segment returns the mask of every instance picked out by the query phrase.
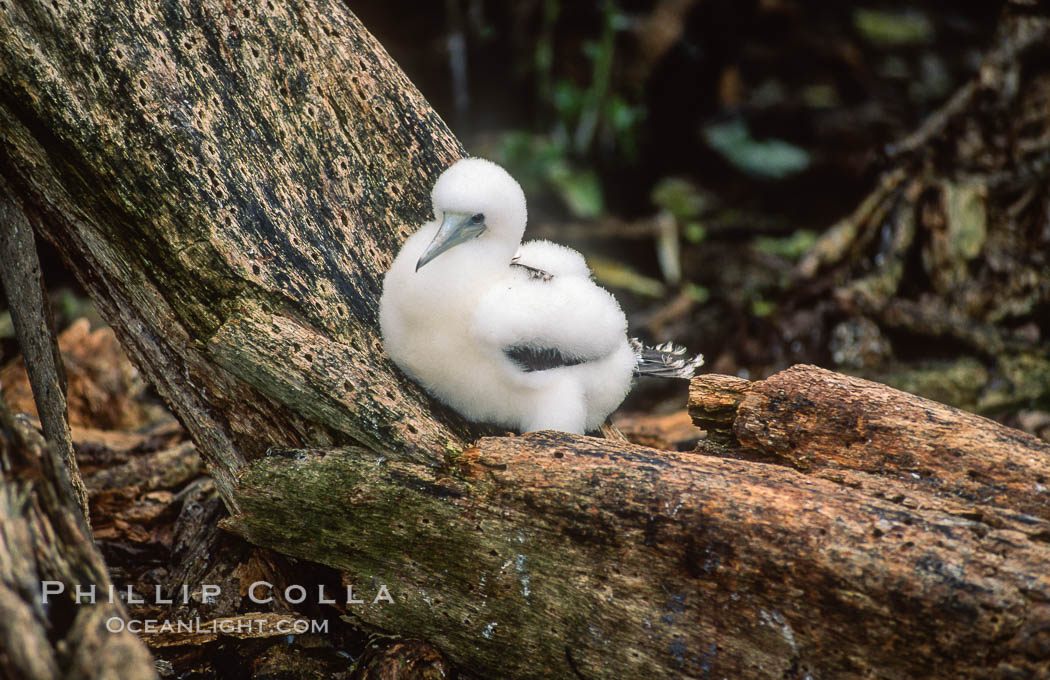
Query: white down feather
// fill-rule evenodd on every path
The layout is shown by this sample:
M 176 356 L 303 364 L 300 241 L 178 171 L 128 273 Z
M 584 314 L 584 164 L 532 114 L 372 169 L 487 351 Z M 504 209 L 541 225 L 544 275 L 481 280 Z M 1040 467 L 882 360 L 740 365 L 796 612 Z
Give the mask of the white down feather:
M 593 283 L 580 253 L 545 240 L 520 244 L 526 221 L 525 199 L 518 184 L 499 166 L 480 159 L 463 159 L 444 172 L 431 192 L 435 219 L 421 226 L 405 243 L 386 276 L 380 306 L 380 324 L 386 350 L 393 360 L 428 392 L 470 420 L 501 425 L 521 431 L 552 429 L 578 433 L 597 428 L 627 395 L 638 358 L 627 337 L 625 316 L 613 296 Z M 485 232 L 442 252 L 417 270 L 417 265 L 447 216 L 484 215 Z M 575 363 L 542 370 L 526 370 L 507 354 L 510 347 L 554 351 Z M 512 262 L 551 274 L 546 279 Z

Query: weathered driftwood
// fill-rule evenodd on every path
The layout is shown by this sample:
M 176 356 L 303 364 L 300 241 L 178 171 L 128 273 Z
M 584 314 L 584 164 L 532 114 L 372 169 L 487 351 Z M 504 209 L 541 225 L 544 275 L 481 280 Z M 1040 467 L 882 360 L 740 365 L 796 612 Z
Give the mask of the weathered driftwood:
M 0 399 L 0 522 L 0 674 L 3 678 L 130 680 L 157 678 L 151 659 L 142 642 L 129 632 L 111 633 L 106 624 L 112 617 L 128 617 L 118 597 L 112 604 L 108 600 L 111 583 L 98 549 L 94 545 L 78 503 L 68 487 L 60 481 L 65 469 L 61 457 L 50 454 L 44 441 L 28 423 L 18 421 Z M 51 595 L 47 604 L 43 603 L 41 591 L 45 580 L 65 584 L 64 593 Z M 94 586 L 96 602 L 76 604 L 74 586 L 79 584 L 85 593 Z
M 383 356 L 374 319 L 382 272 L 411 226 L 426 218 L 431 180 L 463 151 L 400 71 L 340 2 L 311 0 L 233 6 L 213 1 L 145 9 L 124 0 L 79 3 L 7 2 L 0 14 L 0 172 L 19 193 L 33 226 L 62 251 L 133 358 L 192 433 L 233 516 L 226 526 L 260 544 L 343 570 L 360 591 L 386 583 L 396 602 L 356 605 L 352 613 L 367 623 L 430 639 L 464 668 L 492 677 L 873 676 L 1046 673 L 1050 593 L 1046 520 L 987 504 L 978 516 L 964 499 L 857 470 L 835 470 L 834 480 L 757 462 L 658 451 L 594 439 L 546 434 L 471 442 L 478 432 L 434 405 Z M 707 452 L 737 456 L 729 431 Z

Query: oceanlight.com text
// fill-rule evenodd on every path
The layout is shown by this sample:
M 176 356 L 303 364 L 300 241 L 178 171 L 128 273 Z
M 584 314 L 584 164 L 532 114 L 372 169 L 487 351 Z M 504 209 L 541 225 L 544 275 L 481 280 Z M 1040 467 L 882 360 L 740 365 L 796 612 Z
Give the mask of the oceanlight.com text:
M 324 634 L 328 632 L 328 620 L 294 619 L 280 619 L 273 621 L 262 618 L 257 619 L 237 618 L 203 621 L 198 618 L 188 620 L 132 619 L 126 620 L 114 616 L 106 620 L 106 628 L 111 634 L 126 631 L 136 634 L 184 633 L 186 634 L 219 633 L 230 635 L 262 635 L 272 632 L 283 634 Z

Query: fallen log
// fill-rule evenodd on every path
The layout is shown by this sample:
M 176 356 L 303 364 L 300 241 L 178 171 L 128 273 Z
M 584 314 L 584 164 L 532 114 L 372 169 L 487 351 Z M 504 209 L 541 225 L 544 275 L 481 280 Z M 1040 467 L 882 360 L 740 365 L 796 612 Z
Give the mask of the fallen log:
M 986 508 L 980 514 L 931 488 L 906 490 L 870 474 L 843 470 L 835 481 L 813 477 L 783 466 L 664 451 L 547 431 L 517 438 L 486 438 L 441 469 L 358 449 L 285 450 L 250 463 L 235 490 L 241 511 L 223 525 L 259 545 L 338 568 L 366 592 L 352 613 L 369 622 L 434 641 L 465 669 L 498 677 L 975 677 L 1013 672 L 1034 676 L 1050 672 L 1050 571 L 1049 523 L 1008 509 Z M 387 586 L 395 602 L 372 601 L 379 584 Z
M 1050 444 L 1035 437 L 956 408 L 901 392 L 880 384 L 810 366 L 796 366 L 755 383 L 726 376 L 700 376 L 691 383 L 690 410 L 697 424 L 725 434 L 731 432 L 740 446 L 755 452 L 761 460 L 773 460 L 806 472 L 853 470 L 879 475 L 900 483 L 902 489 L 917 489 L 950 495 L 965 503 L 1011 509 L 1050 521 Z

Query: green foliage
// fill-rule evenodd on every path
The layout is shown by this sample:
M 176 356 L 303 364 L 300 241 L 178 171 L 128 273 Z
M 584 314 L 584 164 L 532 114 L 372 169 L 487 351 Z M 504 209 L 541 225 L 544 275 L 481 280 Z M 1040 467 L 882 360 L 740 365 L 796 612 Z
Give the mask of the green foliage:
M 93 302 L 88 298 L 77 297 L 71 290 L 64 288 L 52 296 L 53 307 L 60 324 L 64 326 L 81 317 L 88 317 L 94 326 L 102 325 L 101 319 L 95 310 Z
M 704 241 L 707 235 L 707 231 L 703 224 L 698 221 L 691 221 L 685 223 L 682 227 L 682 233 L 686 240 L 695 245 Z
M 595 278 L 601 285 L 616 288 L 627 290 L 637 295 L 656 298 L 663 297 L 666 293 L 666 287 L 661 281 L 642 275 L 624 263 L 614 260 L 596 257 L 589 257 L 587 262 Z
M 754 316 L 762 318 L 771 315 L 775 308 L 775 306 L 773 302 L 763 299 L 754 299 L 751 303 L 751 312 Z
M 801 229 L 785 237 L 758 237 L 753 240 L 752 244 L 755 249 L 763 253 L 793 261 L 797 261 L 815 245 L 818 236 L 816 232 L 808 229 Z
M 533 56 L 533 62 L 536 75 L 536 81 L 538 100 L 544 102 L 551 102 L 553 94 L 552 75 L 554 60 L 554 32 L 560 8 L 560 0 L 543 0 L 541 25 Z
M 597 174 L 593 169 L 580 167 L 571 160 L 565 143 L 543 135 L 535 135 L 520 131 L 512 131 L 500 136 L 495 153 L 497 160 L 510 168 L 529 194 L 542 189 L 551 189 L 558 195 L 575 218 L 594 218 L 602 213 L 605 205 L 602 187 Z
M 926 15 L 913 11 L 900 11 L 896 12 L 870 9 L 856 9 L 853 14 L 854 27 L 862 37 L 872 44 L 883 47 L 896 47 L 926 43 L 934 38 L 934 27 Z
M 683 236 L 689 243 L 696 244 L 702 242 L 706 237 L 706 230 L 699 218 L 708 207 L 708 200 L 695 185 L 684 179 L 669 177 L 660 180 L 653 188 L 650 200 L 665 213 L 657 219 L 661 230 L 657 240 L 658 259 L 665 280 L 671 284 L 678 284 L 682 277 L 680 251 L 680 240 Z
M 683 291 L 690 299 L 699 304 L 706 303 L 710 297 L 710 292 L 708 288 L 691 282 L 686 282 L 683 287 Z
M 610 95 L 605 105 L 605 121 L 617 148 L 622 155 L 629 159 L 636 158 L 638 151 L 638 137 L 645 120 L 645 110 L 643 106 L 629 104 L 625 97 L 615 93 Z
M 613 91 L 613 70 L 617 35 L 629 26 L 628 18 L 613 0 L 606 0 L 600 5 L 601 19 L 600 31 L 597 37 L 584 43 L 581 50 L 591 63 L 590 79 L 583 83 L 555 76 L 555 43 L 562 5 L 560 0 L 543 0 L 540 10 L 540 30 L 531 59 L 536 73 L 537 99 L 552 121 L 550 133 L 542 134 L 518 130 L 501 134 L 494 152 L 497 160 L 510 168 L 529 193 L 548 189 L 557 194 L 574 217 L 584 219 L 598 217 L 605 209 L 605 195 L 599 176 L 590 166 L 589 158 L 600 141 L 603 149 L 629 161 L 637 155 L 639 134 L 645 118 L 644 107 L 633 103 L 638 94 Z
M 685 223 L 696 220 L 705 210 L 708 206 L 708 200 L 698 189 L 695 185 L 688 181 L 680 178 L 668 177 L 657 182 L 651 193 L 651 199 L 655 205 L 669 212 L 681 223 Z
M 582 51 L 592 65 L 589 82 L 579 83 L 564 78 L 551 85 L 554 56 L 554 35 L 560 8 L 559 0 L 546 0 L 543 5 L 542 24 L 533 59 L 537 72 L 538 99 L 549 108 L 555 118 L 552 137 L 565 141 L 572 154 L 583 157 L 593 151 L 596 138 L 610 143 L 617 153 L 630 158 L 636 154 L 638 132 L 645 118 L 643 107 L 631 103 L 636 93 L 614 92 L 612 75 L 615 58 L 616 35 L 630 26 L 628 18 L 612 0 L 606 0 L 601 6 L 601 32 L 597 39 L 584 42 Z
M 565 158 L 548 166 L 547 177 L 572 214 L 578 218 L 596 218 L 603 212 L 604 204 L 603 192 L 599 177 L 595 171 L 589 168 L 578 168 L 571 164 Z
M 809 166 L 810 158 L 806 150 L 779 139 L 757 140 L 752 137 L 746 123 L 739 119 L 733 119 L 729 121 L 710 124 L 704 128 L 703 133 L 706 142 L 733 165 L 745 173 L 759 178 L 779 179 L 802 172 Z
M 55 317 L 55 322 L 59 332 L 78 318 L 87 317 L 95 329 L 105 324 L 95 309 L 94 305 L 90 299 L 78 297 L 69 288 L 62 288 L 50 294 L 50 304 Z M 4 310 L 0 315 L 0 339 L 6 339 L 15 338 L 15 333 L 12 318 L 9 310 Z
M 945 183 L 945 199 L 948 215 L 948 240 L 953 255 L 962 260 L 971 260 L 982 251 L 987 235 L 987 218 L 985 202 L 987 190 L 982 182 L 972 182 L 965 184 Z
M 572 122 L 579 118 L 584 106 L 584 90 L 569 80 L 559 80 L 554 87 L 550 101 L 559 122 L 568 128 Z

